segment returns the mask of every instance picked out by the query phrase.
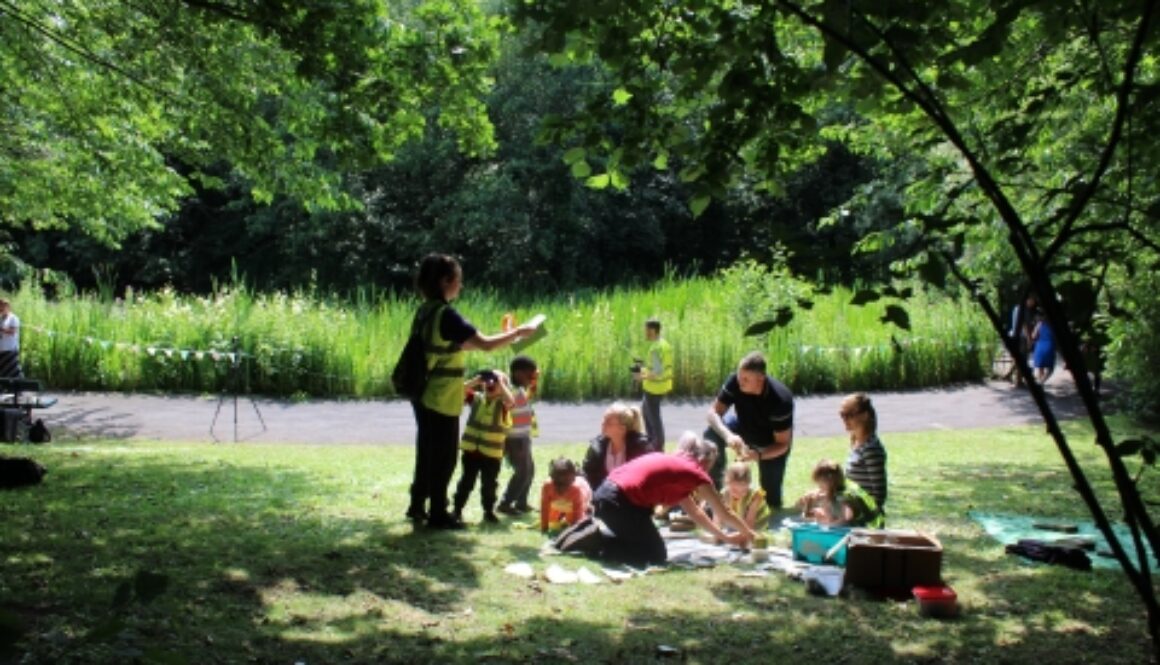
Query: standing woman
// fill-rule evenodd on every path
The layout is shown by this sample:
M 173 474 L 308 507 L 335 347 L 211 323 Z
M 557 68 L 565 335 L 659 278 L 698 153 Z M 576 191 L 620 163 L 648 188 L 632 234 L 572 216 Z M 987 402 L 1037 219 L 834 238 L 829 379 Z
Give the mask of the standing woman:
M 877 415 L 869 396 L 864 393 L 855 393 L 848 396 L 842 401 L 839 414 L 850 437 L 850 452 L 846 462 L 845 475 L 847 480 L 852 481 L 873 497 L 880 511 L 884 512 L 884 507 L 887 497 L 887 473 L 886 468 L 887 454 L 877 435 Z
M 416 280 L 417 289 L 425 300 L 415 315 L 414 325 L 421 326 L 429 373 L 422 397 L 412 401 L 417 427 L 415 465 L 407 517 L 414 521 L 426 520 L 428 527 L 443 529 L 460 529 L 464 526 L 448 512 L 448 487 L 455 471 L 459 438 L 460 416 L 464 403 L 465 352 L 471 350 L 491 350 L 505 346 L 535 331 L 535 327 L 526 325 L 495 335 L 482 335 L 449 304 L 458 297 L 462 287 L 462 269 L 456 258 L 443 254 L 430 254 L 422 260 Z

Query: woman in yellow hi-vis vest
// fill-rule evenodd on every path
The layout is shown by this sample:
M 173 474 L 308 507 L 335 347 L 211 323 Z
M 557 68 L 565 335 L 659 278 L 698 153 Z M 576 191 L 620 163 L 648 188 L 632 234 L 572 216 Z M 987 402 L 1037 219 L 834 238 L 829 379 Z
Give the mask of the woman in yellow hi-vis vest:
M 443 254 L 431 254 L 422 259 L 416 279 L 417 289 L 425 300 L 414 317 L 416 323 L 423 322 L 423 336 L 428 368 L 428 379 L 421 398 L 412 401 L 417 427 L 415 464 L 407 517 L 414 521 L 426 520 L 428 527 L 443 529 L 459 529 L 464 525 L 448 511 L 448 488 L 456 468 L 460 418 L 464 402 L 463 384 L 466 365 L 466 351 L 500 348 L 535 332 L 536 326 L 524 325 L 493 335 L 483 335 L 449 304 L 460 294 L 462 286 L 462 269 L 456 258 Z
M 661 404 L 663 396 L 671 392 L 673 383 L 673 357 L 671 345 L 661 337 L 661 324 L 659 320 L 649 319 L 645 325 L 645 332 L 648 342 L 647 357 L 638 375 L 642 384 L 643 396 L 641 410 L 644 419 L 646 433 L 655 450 L 663 452 L 665 441 L 665 432 L 661 415 Z

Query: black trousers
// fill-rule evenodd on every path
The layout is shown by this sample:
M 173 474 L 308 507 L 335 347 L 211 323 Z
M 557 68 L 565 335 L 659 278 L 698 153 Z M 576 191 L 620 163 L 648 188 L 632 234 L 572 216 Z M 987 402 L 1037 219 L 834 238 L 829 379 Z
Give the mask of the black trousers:
M 605 480 L 593 495 L 594 515 L 606 525 L 613 535 L 604 539 L 602 558 L 638 567 L 664 564 L 667 559 L 667 550 L 663 540 L 652 519 L 652 506 L 636 506 L 625 497 L 618 486 Z
M 475 452 L 464 452 L 462 456 L 462 469 L 460 479 L 457 486 L 454 498 L 454 506 L 457 511 L 462 510 L 475 487 L 477 477 L 481 479 L 481 504 L 485 512 L 492 512 L 495 507 L 497 496 L 498 480 L 502 459 L 494 458 Z
M 411 511 L 424 511 L 430 501 L 429 515 L 436 518 L 448 514 L 448 489 L 456 467 L 459 438 L 459 416 L 448 416 L 429 409 L 416 400 L 412 404 L 417 424 L 415 464 L 412 484 L 410 488 Z

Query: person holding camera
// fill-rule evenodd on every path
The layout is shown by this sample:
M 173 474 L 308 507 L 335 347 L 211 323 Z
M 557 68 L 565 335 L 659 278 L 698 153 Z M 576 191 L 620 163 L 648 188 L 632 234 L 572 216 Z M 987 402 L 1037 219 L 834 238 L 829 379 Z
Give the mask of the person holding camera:
M 656 451 L 663 452 L 666 438 L 661 413 L 661 403 L 665 395 L 671 392 L 673 384 L 673 358 L 671 344 L 661 336 L 661 322 L 656 319 L 649 319 L 645 324 L 645 333 L 648 344 L 645 362 L 633 365 L 633 376 L 641 382 L 643 395 L 641 410 L 645 425 L 645 431 L 652 442 Z
M 416 280 L 417 288 L 425 300 L 416 314 L 416 320 L 431 318 L 432 323 L 426 327 L 423 339 L 429 375 L 420 398 L 412 401 L 417 425 L 415 465 L 407 517 L 415 522 L 425 520 L 429 527 L 439 529 L 462 529 L 464 524 L 452 516 L 448 508 L 447 492 L 456 467 L 461 413 L 464 405 L 463 381 L 466 369 L 466 352 L 472 350 L 494 350 L 535 333 L 537 326 L 525 324 L 494 335 L 483 335 L 449 304 L 458 297 L 463 286 L 461 266 L 455 258 L 445 254 L 429 254 L 421 262 Z
M 454 497 L 453 520 L 462 523 L 462 511 L 475 486 L 477 478 L 481 479 L 481 501 L 484 522 L 495 523 L 499 521 L 494 512 L 497 499 L 498 477 L 502 464 L 505 440 L 512 423 L 511 410 L 515 403 L 507 376 L 497 370 L 484 370 L 465 383 L 466 398 L 471 407 L 460 446 L 462 471 Z

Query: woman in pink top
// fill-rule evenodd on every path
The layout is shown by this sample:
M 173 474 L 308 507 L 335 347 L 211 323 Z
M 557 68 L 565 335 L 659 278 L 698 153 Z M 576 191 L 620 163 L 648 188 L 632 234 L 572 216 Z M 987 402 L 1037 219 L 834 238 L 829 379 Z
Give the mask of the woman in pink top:
M 722 502 L 708 473 L 716 460 L 717 446 L 705 441 L 692 432 L 684 432 L 673 454 L 648 453 L 615 468 L 595 492 L 593 498 L 595 516 L 607 527 L 602 545 L 603 558 L 638 566 L 664 564 L 668 558 L 664 542 L 652 520 L 652 509 L 658 505 L 679 505 L 698 525 L 721 541 L 743 546 L 750 542 L 757 534 Z M 737 529 L 736 533 L 726 534 L 699 508 L 702 501 L 707 503 L 716 515 Z

